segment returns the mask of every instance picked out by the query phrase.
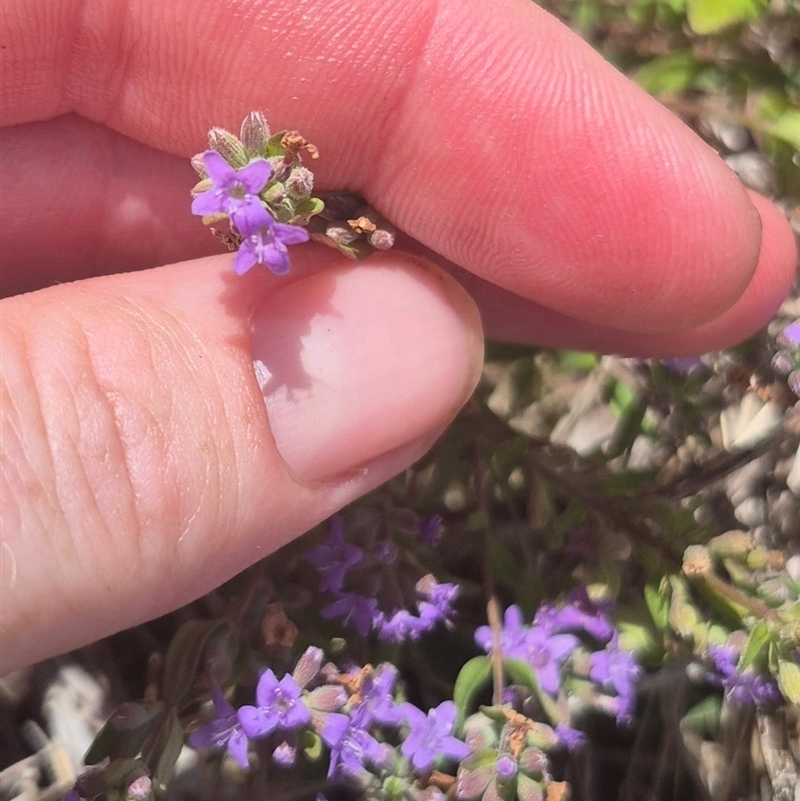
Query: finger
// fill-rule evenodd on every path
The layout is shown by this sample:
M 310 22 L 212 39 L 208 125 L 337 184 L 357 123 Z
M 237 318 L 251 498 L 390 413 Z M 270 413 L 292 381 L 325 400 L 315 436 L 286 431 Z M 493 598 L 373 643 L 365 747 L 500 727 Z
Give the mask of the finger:
M 318 172 L 323 186 L 358 189 L 412 237 L 477 275 L 549 308 L 599 325 L 612 318 L 619 329 L 652 332 L 691 327 L 718 317 L 736 302 L 751 280 L 760 248 L 759 217 L 736 178 L 718 158 L 677 119 L 626 80 L 557 21 L 526 0 L 466 0 L 404 4 L 380 0 L 366 8 L 345 0 L 307 2 L 301 15 L 287 0 L 251 4 L 198 0 L 155 4 L 146 2 L 17 0 L 5 17 L 7 46 L 1 83 L 7 122 L 23 122 L 75 111 L 152 146 L 187 155 L 201 147 L 199 133 L 214 123 L 235 126 L 248 109 L 266 105 L 275 127 L 300 127 L 322 150 Z
M 185 160 L 159 152 L 73 115 L 48 122 L 17 126 L 0 131 L 0 184 L 7 186 L 26 184 L 31 192 L 41 185 L 41 197 L 31 204 L 15 205 L 11 193 L 0 193 L 0 216 L 4 221 L 2 284 L 5 294 L 34 290 L 57 280 L 66 281 L 111 271 L 141 269 L 184 256 L 194 256 L 219 248 L 217 243 L 190 213 L 187 190 L 195 175 Z M 526 300 L 460 269 L 404 238 L 402 246 L 442 265 L 467 287 L 480 308 L 487 334 L 492 338 L 555 347 L 588 349 L 637 355 L 672 355 L 710 351 L 740 341 L 764 325 L 787 292 L 793 278 L 796 259 L 792 232 L 774 206 L 754 193 L 750 197 L 762 215 L 763 241 L 757 272 L 734 308 L 705 326 L 665 335 L 630 334 L 608 326 L 588 323 Z M 47 237 L 29 236 L 43 208 L 49 221 Z M 63 196 L 50 190 L 47 176 L 57 176 L 56 185 L 70 187 L 68 204 L 56 199 Z M 57 142 L 72 154 L 66 165 Z M 40 180 L 30 180 L 31 166 L 40 171 Z
M 772 203 L 752 191 L 750 196 L 761 217 L 764 234 L 757 269 L 750 284 L 735 305 L 717 319 L 692 329 L 672 332 L 668 334 L 635 334 L 610 327 L 589 323 L 563 315 L 514 295 L 451 265 L 449 270 L 477 300 L 488 336 L 504 341 L 642 357 L 662 357 L 696 355 L 729 347 L 746 339 L 764 327 L 773 316 L 788 293 L 796 276 L 797 253 L 796 240 L 784 216 Z
M 0 613 L 4 672 L 162 614 L 202 594 L 404 468 L 420 456 L 469 395 L 481 370 L 482 334 L 474 306 L 454 281 L 431 267 L 398 257 L 382 257 L 369 270 L 357 269 L 324 247 L 294 247 L 295 279 L 284 283 L 265 275 L 232 276 L 229 256 L 208 258 L 134 274 L 96 278 L 2 301 L 2 602 Z
M 189 209 L 190 190 L 197 178 L 188 161 L 145 146 L 102 126 L 69 114 L 55 120 L 0 129 L 0 186 L 25 188 L 26 201 L 20 204 L 18 192 L 0 192 L 3 258 L 0 267 L 2 294 L 6 296 L 42 288 L 51 284 L 115 272 L 138 270 L 191 259 L 223 250 Z

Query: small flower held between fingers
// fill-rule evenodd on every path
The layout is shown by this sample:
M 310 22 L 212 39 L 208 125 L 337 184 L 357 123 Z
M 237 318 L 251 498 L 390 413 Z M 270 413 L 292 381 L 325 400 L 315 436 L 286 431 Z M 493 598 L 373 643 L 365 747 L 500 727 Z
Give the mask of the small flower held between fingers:
M 259 203 L 248 208 L 245 214 L 239 216 L 233 220 L 244 239 L 234 261 L 234 271 L 241 276 L 258 263 L 267 267 L 276 275 L 285 275 L 291 269 L 287 245 L 304 243 L 309 240 L 309 233 L 301 227 L 277 222 Z
M 196 197 L 192 203 L 192 214 L 206 216 L 218 214 L 228 214 L 239 228 L 239 219 L 251 207 L 263 208 L 257 194 L 266 186 L 272 174 L 272 167 L 263 159 L 257 159 L 238 170 L 234 169 L 220 154 L 214 151 L 206 151 L 202 156 L 202 163 L 212 183 L 212 187 Z

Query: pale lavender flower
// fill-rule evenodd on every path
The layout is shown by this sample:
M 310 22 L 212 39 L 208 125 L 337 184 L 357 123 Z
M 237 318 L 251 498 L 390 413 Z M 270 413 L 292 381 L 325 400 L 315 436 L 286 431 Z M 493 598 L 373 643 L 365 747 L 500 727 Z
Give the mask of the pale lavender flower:
M 296 746 L 291 744 L 285 740 L 276 747 L 272 755 L 273 762 L 282 767 L 286 768 L 291 767 L 296 762 L 297 750 Z
M 228 214 L 238 228 L 240 217 L 251 207 L 262 207 L 258 195 L 272 177 L 272 169 L 265 159 L 255 159 L 237 171 L 217 151 L 209 150 L 202 154 L 203 165 L 212 183 L 211 188 L 194 198 L 191 208 L 193 214 L 201 216 L 220 214 Z
M 529 628 L 525 636 L 523 658 L 530 664 L 535 673 L 541 689 L 551 695 L 557 695 L 561 684 L 561 666 L 569 657 L 578 645 L 577 638 L 569 634 L 549 634 L 546 629 L 537 626 Z
M 301 697 L 301 690 L 290 674 L 286 674 L 279 682 L 272 670 L 266 670 L 260 677 L 256 691 L 257 706 L 242 706 L 238 712 L 238 718 L 245 733 L 250 737 L 263 737 L 275 730 L 294 730 L 309 724 L 311 720 L 311 714 Z
M 389 663 L 382 663 L 371 676 L 365 677 L 360 690 L 361 702 L 358 709 L 363 709 L 370 722 L 375 722 L 385 725 L 397 725 L 402 721 L 404 714 L 403 708 L 394 702 L 394 688 L 398 672 L 396 667 Z
M 367 765 L 381 763 L 386 757 L 385 748 L 366 731 L 370 723 L 367 708 L 359 707 L 351 713 L 350 717 L 342 715 L 330 715 L 331 718 L 344 718 L 344 721 L 336 721 L 323 737 L 331 749 L 328 776 L 330 778 L 340 773 L 356 777 L 365 770 Z
M 403 608 L 395 611 L 390 615 L 380 614 L 373 620 L 373 625 L 377 632 L 380 639 L 393 643 L 398 643 L 408 640 L 416 641 L 421 634 L 429 628 L 421 618 Z
M 343 618 L 343 624 L 352 626 L 363 636 L 367 636 L 372 628 L 374 621 L 380 619 L 380 613 L 377 607 L 377 600 L 355 593 L 340 593 L 335 601 L 321 610 L 322 617 L 328 619 Z
M 329 519 L 327 538 L 324 543 L 307 551 L 304 558 L 317 568 L 320 578 L 319 587 L 321 591 L 337 591 L 341 590 L 348 570 L 362 561 L 363 555 L 363 550 L 346 542 L 344 538 L 343 520 L 341 516 L 335 515 Z
M 432 770 L 437 757 L 443 757 L 455 761 L 460 761 L 470 754 L 470 749 L 463 741 L 453 736 L 456 718 L 456 705 L 451 701 L 446 701 L 426 714 L 411 704 L 405 704 L 403 708 L 410 730 L 401 747 L 402 754 L 410 760 L 414 769 L 421 774 Z
M 605 650 L 592 653 L 589 658 L 589 678 L 608 691 L 614 691 L 617 695 L 617 720 L 621 723 L 628 719 L 633 710 L 636 694 L 636 687 L 643 671 L 631 653 L 618 648 L 615 641 Z
M 569 750 L 575 750 L 580 748 L 586 743 L 586 736 L 583 732 L 566 724 L 558 723 L 555 728 L 556 734 L 560 742 Z
M 227 701 L 218 687 L 213 687 L 212 692 L 212 697 L 215 715 L 212 721 L 198 729 L 189 736 L 188 741 L 192 747 L 225 747 L 238 764 L 244 768 L 248 768 L 248 737 L 245 732 L 232 705 Z
M 733 648 L 711 646 L 708 650 L 715 664 L 717 675 L 710 675 L 711 681 L 725 690 L 725 700 L 743 706 L 754 706 L 759 707 L 780 705 L 784 699 L 775 680 L 751 671 L 738 672 L 737 667 L 739 655 Z
M 608 642 L 614 634 L 614 628 L 606 614 L 611 608 L 611 603 L 596 603 L 590 599 L 585 588 L 581 587 L 571 591 L 567 604 L 560 608 L 544 604 L 537 612 L 534 623 L 554 633 L 568 631 L 583 631 L 602 643 Z
M 525 659 L 525 639 L 528 628 L 523 622 L 523 618 L 520 606 L 512 605 L 507 608 L 504 614 L 504 624 L 501 630 L 499 640 L 502 655 L 507 658 Z M 481 626 L 476 629 L 474 637 L 476 643 L 488 653 L 493 649 L 493 634 L 490 626 Z
M 287 245 L 299 244 L 309 241 L 309 233 L 302 227 L 277 222 L 272 216 L 259 202 L 249 206 L 232 219 L 243 239 L 234 261 L 234 271 L 240 276 L 257 264 L 265 266 L 276 275 L 284 275 L 290 270 L 290 262 Z

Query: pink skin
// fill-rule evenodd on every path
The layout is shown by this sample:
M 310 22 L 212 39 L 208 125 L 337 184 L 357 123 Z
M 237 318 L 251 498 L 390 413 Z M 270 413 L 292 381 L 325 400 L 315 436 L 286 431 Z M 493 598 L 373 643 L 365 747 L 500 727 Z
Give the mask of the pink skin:
M 203 593 L 409 464 L 426 450 L 468 396 L 479 374 L 482 328 L 474 305 L 454 281 L 410 254 L 417 251 L 459 277 L 480 308 L 489 334 L 522 341 L 634 353 L 692 353 L 736 342 L 767 321 L 791 283 L 796 257 L 793 238 L 778 212 L 760 197 L 751 200 L 726 167 L 691 132 L 528 0 L 444 0 L 414 3 L 313 0 L 302 5 L 284 0 L 243 3 L 230 0 L 5 0 L 3 10 L 1 172 L 1 211 L 4 294 L 58 286 L 2 302 L 2 523 L 2 673 L 165 612 Z M 413 239 L 371 273 L 316 245 L 292 246 L 293 272 L 284 280 L 256 270 L 239 279 L 188 208 L 193 174 L 185 158 L 204 148 L 202 133 L 214 124 L 236 128 L 247 110 L 265 107 L 274 128 L 298 127 L 323 153 L 314 166 L 320 188 L 356 188 Z M 256 356 L 270 369 L 262 393 L 251 363 Z M 259 326 L 281 314 L 280 329 Z

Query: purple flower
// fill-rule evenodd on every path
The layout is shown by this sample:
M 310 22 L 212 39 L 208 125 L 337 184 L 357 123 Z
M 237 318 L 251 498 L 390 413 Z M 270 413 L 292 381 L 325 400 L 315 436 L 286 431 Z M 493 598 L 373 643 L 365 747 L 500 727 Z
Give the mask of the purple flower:
M 337 719 L 322 736 L 331 749 L 328 776 L 330 778 L 341 772 L 357 777 L 370 764 L 378 764 L 386 760 L 386 749 L 366 731 L 370 723 L 367 708 L 359 707 L 348 717 L 344 715 L 332 715 L 328 717 Z
M 507 608 L 504 614 L 504 625 L 500 633 L 500 646 L 502 655 L 507 658 L 514 658 L 525 659 L 525 638 L 529 627 L 523 624 L 522 611 L 518 606 L 512 605 Z M 475 636 L 475 642 L 488 653 L 493 649 L 493 634 L 490 626 L 481 626 L 476 629 Z
M 432 769 L 437 758 L 441 756 L 454 761 L 460 761 L 470 754 L 470 750 L 466 743 L 451 735 L 455 727 L 456 707 L 452 701 L 445 701 L 435 708 L 430 710 L 427 715 L 411 704 L 404 704 L 404 712 L 410 730 L 401 747 L 403 755 L 410 760 L 415 770 L 420 773 L 425 773 Z
M 248 738 L 241 725 L 236 712 L 229 702 L 225 699 L 219 687 L 213 687 L 212 695 L 215 716 L 212 721 L 194 732 L 189 737 L 188 742 L 193 747 L 218 747 L 225 746 L 233 758 L 244 768 L 248 768 Z
M 631 653 L 618 648 L 615 641 L 607 650 L 591 653 L 589 660 L 589 676 L 591 680 L 602 686 L 604 690 L 617 692 L 617 720 L 621 723 L 627 720 L 632 713 L 635 700 L 636 688 L 643 671 Z
M 614 628 L 606 615 L 611 606 L 610 603 L 597 604 L 590 599 L 584 587 L 578 587 L 569 594 L 569 601 L 566 605 L 559 609 L 549 605 L 544 605 L 538 610 L 534 622 L 553 632 L 570 631 L 583 631 L 603 643 L 608 642 L 614 634 Z
M 434 515 L 420 521 L 418 528 L 419 537 L 427 544 L 431 546 L 436 546 L 441 539 L 443 527 L 442 518 L 438 515 Z
M 258 194 L 272 177 L 272 169 L 265 159 L 255 159 L 237 171 L 217 151 L 209 150 L 202 154 L 202 162 L 212 183 L 211 188 L 194 198 L 191 208 L 193 214 L 203 216 L 219 214 L 228 214 L 239 229 L 239 218 L 251 207 L 262 208 Z
M 559 723 L 555 728 L 556 735 L 561 743 L 569 750 L 575 750 L 580 748 L 585 744 L 586 736 L 583 732 L 568 725 Z
M 322 617 L 328 619 L 343 617 L 343 624 L 352 626 L 363 636 L 368 636 L 375 620 L 379 620 L 381 614 L 377 608 L 377 600 L 355 593 L 340 593 L 336 601 L 320 610 Z
M 277 222 L 272 216 L 259 202 L 249 206 L 234 218 L 234 222 L 243 239 L 234 261 L 234 271 L 240 275 L 245 273 L 255 265 L 260 264 L 267 267 L 276 275 L 284 275 L 290 270 L 290 261 L 286 245 L 300 244 L 309 240 L 309 234 L 304 228 Z
M 285 768 L 291 767 L 295 763 L 297 754 L 297 748 L 286 740 L 276 747 L 272 755 L 273 762 L 278 765 Z
M 738 672 L 736 667 L 739 660 L 739 654 L 732 647 L 718 647 L 712 646 L 708 649 L 719 675 L 709 677 L 712 682 L 723 687 L 725 691 L 725 700 L 743 706 L 754 706 L 759 707 L 780 705 L 784 700 L 776 681 L 772 679 L 751 671 Z
M 674 357 L 661 359 L 661 363 L 670 371 L 677 374 L 687 375 L 697 369 L 704 368 L 704 364 L 700 358 L 695 356 L 690 356 L 686 357 Z
M 257 706 L 244 706 L 239 709 L 238 718 L 245 733 L 250 737 L 262 737 L 277 729 L 286 730 L 294 730 L 311 723 L 311 714 L 301 697 L 301 690 L 291 675 L 287 674 L 279 682 L 272 670 L 266 670 L 260 677 L 256 691 Z
M 568 658 L 578 645 L 578 640 L 571 634 L 548 634 L 545 629 L 537 626 L 529 628 L 525 640 L 525 659 L 531 666 L 536 674 L 541 689 L 552 695 L 557 695 L 561 681 L 560 669 L 564 661 Z
M 403 708 L 394 703 L 394 687 L 398 671 L 396 667 L 388 663 L 382 663 L 371 676 L 365 676 L 360 689 L 361 701 L 359 708 L 363 710 L 370 722 L 374 721 L 386 725 L 396 725 L 400 723 L 404 716 Z
M 324 543 L 307 551 L 304 558 L 316 567 L 320 576 L 320 591 L 338 591 L 342 589 L 347 570 L 361 562 L 363 557 L 363 550 L 345 542 L 343 535 L 343 519 L 338 515 L 333 515 L 329 521 L 327 537 Z
M 381 640 L 393 643 L 399 643 L 405 640 L 417 640 L 421 634 L 429 628 L 422 619 L 404 608 L 397 610 L 388 616 L 381 613 L 374 621 L 374 625 Z

